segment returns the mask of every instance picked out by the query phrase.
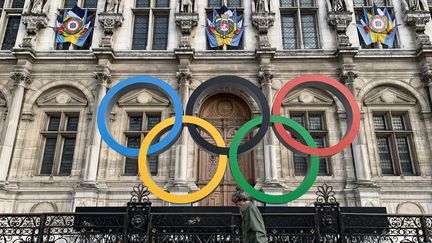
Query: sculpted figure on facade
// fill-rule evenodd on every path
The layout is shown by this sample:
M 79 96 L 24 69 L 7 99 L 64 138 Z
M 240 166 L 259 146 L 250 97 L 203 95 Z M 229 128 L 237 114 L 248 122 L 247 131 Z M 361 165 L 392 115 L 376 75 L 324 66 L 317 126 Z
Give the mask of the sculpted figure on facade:
M 326 0 L 327 7 L 328 11 L 333 12 L 342 12 L 347 11 L 347 9 L 346 5 L 345 0 Z
M 268 0 L 255 0 L 255 11 L 258 13 L 268 13 L 269 11 L 269 4 Z
M 402 0 L 402 4 L 404 8 L 405 11 L 428 11 L 428 5 L 426 0 Z
M 24 7 L 24 13 L 27 14 L 42 14 L 48 12 L 49 5 L 48 1 L 50 0 L 29 0 L 31 1 L 27 1 Z
M 183 13 L 193 13 L 194 9 L 193 8 L 194 5 L 192 0 L 180 0 L 180 12 Z
M 121 13 L 122 11 L 122 0 L 107 0 L 106 3 L 105 12 L 108 13 Z

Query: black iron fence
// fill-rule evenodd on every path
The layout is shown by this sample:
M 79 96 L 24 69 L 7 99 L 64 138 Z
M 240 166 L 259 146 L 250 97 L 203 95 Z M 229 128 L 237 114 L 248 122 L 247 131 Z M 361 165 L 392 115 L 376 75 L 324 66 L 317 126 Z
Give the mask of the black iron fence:
M 113 212 L 86 212 L 64 213 L 24 214 L 0 214 L 0 242 L 35 242 L 39 243 L 82 242 L 95 242 L 99 243 L 118 242 L 199 242 L 241 242 L 241 219 L 237 209 L 231 207 L 217 208 L 191 207 L 152 207 L 144 187 L 135 187 L 134 196 L 125 209 L 118 208 Z M 261 208 L 267 231 L 269 242 L 331 243 L 335 242 L 358 243 L 387 242 L 396 243 L 419 242 L 432 242 L 432 216 L 422 215 L 390 215 L 385 213 L 382 208 L 369 209 L 365 208 L 342 208 L 336 201 L 330 187 L 325 185 L 319 188 L 318 197 L 314 208 L 299 208 L 265 207 Z

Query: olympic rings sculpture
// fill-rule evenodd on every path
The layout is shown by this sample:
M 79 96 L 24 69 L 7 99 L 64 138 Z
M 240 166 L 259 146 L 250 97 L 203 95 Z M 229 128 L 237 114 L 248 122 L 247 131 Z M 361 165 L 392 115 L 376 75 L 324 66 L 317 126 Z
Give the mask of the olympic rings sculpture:
M 338 81 L 329 77 L 318 75 L 306 75 L 294 79 L 286 83 L 276 95 L 272 109 L 268 105 L 267 99 L 258 87 L 248 80 L 235 76 L 219 76 L 206 81 L 196 88 L 189 98 L 184 115 L 181 100 L 176 91 L 167 83 L 157 78 L 146 76 L 139 76 L 122 81 L 107 92 L 100 104 L 97 116 L 97 123 L 102 139 L 113 149 L 124 156 L 138 157 L 139 171 L 143 182 L 154 195 L 165 201 L 179 204 L 192 203 L 203 199 L 215 190 L 224 176 L 228 162 L 233 176 L 240 187 L 256 199 L 265 203 L 280 204 L 290 202 L 305 194 L 312 186 L 318 175 L 319 167 L 319 156 L 330 156 L 340 152 L 349 146 L 358 133 L 360 125 L 360 112 L 356 100 L 349 90 Z M 283 145 L 295 152 L 310 156 L 310 162 L 308 166 L 308 173 L 299 187 L 289 193 L 281 195 L 269 195 L 257 190 L 246 181 L 241 172 L 237 160 L 238 154 L 244 153 L 254 148 L 265 135 L 270 125 Z M 201 147 L 211 153 L 219 155 L 218 166 L 214 176 L 207 185 L 198 191 L 184 195 L 172 194 L 159 187 L 153 180 L 148 171 L 147 162 L 147 156 L 161 154 L 177 141 L 184 125 L 187 126 L 192 139 Z M 318 148 L 309 132 L 297 122 L 281 116 L 281 109 L 284 98 L 289 92 L 303 88 L 315 88 L 327 90 L 339 99 L 346 110 L 347 118 L 347 130 L 341 141 L 337 144 L 326 148 Z M 173 105 L 175 115 L 157 124 L 145 137 L 139 149 L 129 148 L 118 143 L 111 135 L 108 128 L 111 109 L 121 96 L 135 89 L 149 87 L 159 89 L 168 96 Z M 255 100 L 261 110 L 261 115 L 247 122 L 238 129 L 229 147 L 227 147 L 219 131 L 208 122 L 195 116 L 197 106 L 210 90 L 227 85 L 237 87 Z M 208 132 L 215 141 L 215 145 L 208 142 L 198 132 L 197 127 L 201 127 Z M 243 144 L 240 144 L 244 136 L 256 127 L 260 127 L 252 138 Z M 154 139 L 169 131 L 158 143 L 153 143 Z M 295 140 L 290 133 L 301 139 L 306 145 Z

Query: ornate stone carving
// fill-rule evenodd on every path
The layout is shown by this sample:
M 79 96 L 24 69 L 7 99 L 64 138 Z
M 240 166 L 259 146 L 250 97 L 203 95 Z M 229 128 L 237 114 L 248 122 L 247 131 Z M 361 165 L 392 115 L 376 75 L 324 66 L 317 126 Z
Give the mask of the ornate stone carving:
M 428 11 L 428 4 L 426 0 L 401 0 L 404 11 Z
M 428 70 L 426 71 L 421 74 L 421 78 L 423 82 L 424 82 L 426 86 L 432 86 L 432 71 L 430 70 Z
M 116 29 L 121 26 L 124 20 L 123 15 L 120 13 L 111 13 L 105 12 L 99 14 L 99 22 L 100 22 L 105 34 L 101 41 L 100 46 L 103 47 L 111 48 L 112 46 L 112 37 L 114 33 L 115 29 Z
M 176 25 L 180 28 L 181 32 L 181 37 L 179 45 L 179 48 L 184 49 L 191 49 L 191 33 L 193 29 L 197 26 L 198 22 L 198 14 L 194 13 L 180 12 L 182 13 L 176 13 L 175 15 L 175 19 Z
M 260 67 L 260 70 L 258 74 L 259 81 L 261 84 L 262 85 L 267 84 L 271 85 L 272 81 L 274 77 L 274 75 L 273 68 L 270 66 L 264 66 Z
M 268 36 L 268 32 L 269 28 L 273 26 L 275 19 L 275 13 L 265 12 L 256 12 L 252 14 L 252 22 L 253 26 L 257 29 L 259 34 L 258 36 L 258 40 L 259 48 L 270 48 L 271 46 Z
M 32 79 L 30 74 L 26 72 L 12 72 L 10 76 L 14 83 L 14 85 L 18 85 L 22 86 L 26 88 L 32 83 Z
M 254 11 L 257 13 L 268 13 L 270 12 L 270 8 L 269 1 L 267 0 L 255 0 L 254 3 L 255 6 L 253 6 Z
M 23 8 L 23 14 L 32 14 L 37 15 L 44 14 L 48 13 L 49 9 L 49 1 L 47 0 L 29 0 L 31 1 L 26 1 L 26 2 Z
M 26 26 L 27 36 L 23 38 L 23 42 L 20 47 L 28 48 L 32 48 L 36 40 L 36 36 L 40 29 L 42 29 L 46 27 L 48 22 L 48 20 L 47 16 L 43 13 L 36 14 L 30 13 L 32 14 L 23 14 L 22 19 L 22 23 Z
M 346 4 L 345 0 L 326 0 L 327 10 L 330 12 L 346 12 L 347 10 Z
M 98 85 L 106 85 L 108 87 L 111 82 L 111 74 L 107 72 L 95 72 L 93 77 L 96 79 Z
M 123 1 L 121 0 L 107 0 L 106 2 L 105 9 L 105 13 L 113 14 L 122 13 L 123 9 Z
M 193 13 L 194 11 L 194 4 L 193 0 L 179 0 L 180 2 L 179 12 L 182 13 Z
M 429 36 L 425 34 L 425 29 L 426 25 L 430 20 L 430 15 L 429 11 L 418 10 L 412 11 L 414 10 L 406 10 L 405 13 L 404 20 L 407 25 L 413 28 L 416 34 L 416 43 L 418 48 L 424 48 L 422 49 L 432 48 L 432 44 L 430 39 Z
M 346 71 L 345 70 L 340 73 L 340 80 L 343 84 L 347 85 L 348 84 L 353 84 L 355 80 L 358 76 L 357 72 L 353 71 L 354 70 Z
M 176 74 L 176 76 L 178 80 L 179 85 L 189 85 L 191 81 L 192 75 L 192 74 L 188 68 L 184 69 L 183 68 L 179 68 L 179 70 Z
M 347 34 L 346 35 L 347 28 L 350 24 L 352 21 L 352 12 L 346 11 L 331 11 L 329 12 L 328 13 L 328 19 L 327 19 L 330 26 L 334 28 L 336 30 L 337 36 L 338 48 L 347 48 L 351 46 L 352 45 Z

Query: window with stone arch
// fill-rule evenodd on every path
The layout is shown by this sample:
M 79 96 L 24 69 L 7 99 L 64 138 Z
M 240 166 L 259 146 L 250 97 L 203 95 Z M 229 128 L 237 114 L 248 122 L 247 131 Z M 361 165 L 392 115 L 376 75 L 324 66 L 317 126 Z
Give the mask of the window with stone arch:
M 374 89 L 365 97 L 364 102 L 367 108 L 369 117 L 369 121 L 374 143 L 375 151 L 375 160 L 377 164 L 378 172 L 381 176 L 415 176 L 421 174 L 415 141 L 415 137 L 416 133 L 424 133 L 414 129 L 420 129 L 421 124 L 415 125 L 412 124 L 419 120 L 417 109 L 417 101 L 415 97 L 401 89 L 396 87 L 381 86 Z
M 124 95 L 119 99 L 118 104 L 121 111 L 120 119 L 122 124 L 121 129 L 121 138 L 118 139 L 123 145 L 132 148 L 139 148 L 143 140 L 150 130 L 160 122 L 166 118 L 166 114 L 170 112 L 169 108 L 170 102 L 168 98 L 163 94 L 154 90 L 138 89 L 139 90 L 132 91 Z M 124 156 L 117 162 L 116 166 L 120 172 L 119 175 L 124 176 L 132 176 L 136 177 L 139 173 L 138 166 L 138 162 L 137 158 Z M 161 176 L 162 165 L 166 162 L 165 158 L 166 154 L 160 154 L 162 155 L 148 156 L 148 165 L 149 173 L 153 176 Z M 158 142 L 160 138 L 156 137 L 152 142 L 153 144 Z
M 283 103 L 283 108 L 284 116 L 289 117 L 307 129 L 312 136 L 318 147 L 328 147 L 330 139 L 335 135 L 329 133 L 329 128 L 333 120 L 331 115 L 335 113 L 335 104 L 332 96 L 316 89 L 306 89 L 293 92 L 286 97 Z M 283 149 L 288 153 L 282 153 L 282 163 L 288 163 L 288 175 L 293 176 L 305 176 L 308 169 L 308 157 L 300 154 L 294 153 L 287 149 Z M 333 170 L 331 161 L 331 157 L 320 157 L 319 176 L 329 176 L 333 174 Z M 297 141 L 302 142 L 301 139 L 294 137 Z
M 87 127 L 88 103 L 84 94 L 77 89 L 68 87 L 61 87 L 48 90 L 37 99 L 36 103 L 41 115 L 38 124 L 40 132 L 40 144 L 38 154 L 39 162 L 36 170 L 36 174 L 42 176 L 68 176 L 79 175 L 79 170 L 80 162 L 84 159 L 85 144 L 85 139 Z
M 282 41 L 284 49 L 316 49 L 320 48 L 320 43 L 317 18 L 318 12 L 318 7 L 315 0 L 280 0 L 281 27 L 282 29 Z
M 1 50 L 11 50 L 15 46 L 21 20 L 21 14 L 23 10 L 24 4 L 24 0 L 0 0 L 0 44 Z

